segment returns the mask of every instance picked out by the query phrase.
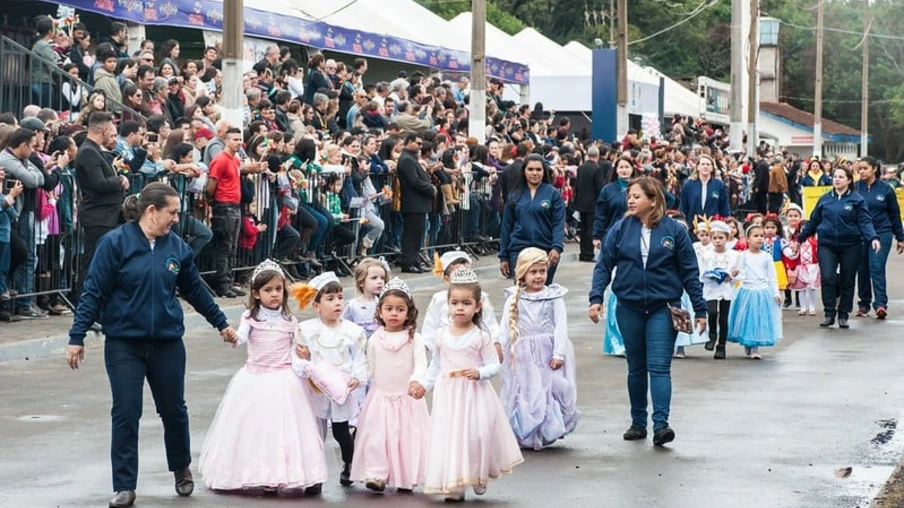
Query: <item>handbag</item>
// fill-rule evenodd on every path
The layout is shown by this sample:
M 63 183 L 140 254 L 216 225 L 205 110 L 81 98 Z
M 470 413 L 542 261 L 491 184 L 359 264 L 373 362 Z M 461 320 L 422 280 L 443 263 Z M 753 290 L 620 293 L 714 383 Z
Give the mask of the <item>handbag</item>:
M 693 331 L 692 326 L 692 322 L 690 314 L 687 310 L 667 304 L 671 316 L 672 326 L 676 332 L 691 334 Z

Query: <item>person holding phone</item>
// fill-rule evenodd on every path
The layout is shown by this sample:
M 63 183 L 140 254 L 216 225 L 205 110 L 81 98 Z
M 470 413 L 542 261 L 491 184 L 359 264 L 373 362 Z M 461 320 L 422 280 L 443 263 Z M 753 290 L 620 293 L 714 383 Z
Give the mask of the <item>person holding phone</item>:
M 10 295 L 7 283 L 11 257 L 10 239 L 11 235 L 11 225 L 18 217 L 15 205 L 15 200 L 22 192 L 24 188 L 21 182 L 16 180 L 5 180 L 5 170 L 0 166 L 0 180 L 3 180 L 2 191 L 0 195 L 0 301 L 6 302 L 10 300 Z

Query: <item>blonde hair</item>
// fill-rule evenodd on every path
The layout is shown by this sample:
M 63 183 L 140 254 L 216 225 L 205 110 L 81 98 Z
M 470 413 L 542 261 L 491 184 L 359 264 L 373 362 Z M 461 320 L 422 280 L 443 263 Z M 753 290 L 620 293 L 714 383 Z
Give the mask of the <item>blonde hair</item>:
M 363 258 L 355 268 L 354 276 L 355 278 L 355 285 L 357 294 L 363 295 L 363 286 L 370 268 L 375 267 L 382 269 L 384 272 L 384 281 L 388 281 L 389 277 L 389 274 L 382 261 L 374 258 Z
M 524 279 L 531 267 L 537 264 L 545 264 L 548 266 L 549 261 L 548 254 L 544 251 L 535 247 L 529 247 L 521 251 L 518 256 L 516 266 L 514 271 L 515 277 L 515 292 L 513 296 L 509 311 L 509 319 L 507 324 L 511 338 L 509 342 L 513 360 L 512 365 L 514 369 L 515 348 L 518 336 L 518 326 L 520 297 L 520 293 L 524 285 Z

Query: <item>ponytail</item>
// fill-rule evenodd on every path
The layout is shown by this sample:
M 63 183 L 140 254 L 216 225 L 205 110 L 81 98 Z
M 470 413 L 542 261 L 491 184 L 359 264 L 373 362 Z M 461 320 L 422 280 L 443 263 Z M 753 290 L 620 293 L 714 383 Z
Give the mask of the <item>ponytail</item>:
M 169 198 L 179 198 L 179 195 L 174 188 L 166 184 L 158 182 L 154 182 L 145 186 L 140 193 L 128 196 L 124 201 L 122 207 L 122 214 L 128 222 L 138 221 L 147 209 L 151 206 L 160 209 L 167 207 Z

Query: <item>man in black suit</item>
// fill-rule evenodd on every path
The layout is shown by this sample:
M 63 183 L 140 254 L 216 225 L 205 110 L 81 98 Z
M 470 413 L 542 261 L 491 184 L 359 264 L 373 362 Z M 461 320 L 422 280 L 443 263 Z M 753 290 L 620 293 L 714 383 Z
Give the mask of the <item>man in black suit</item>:
M 516 146 L 515 153 L 515 159 L 503 169 L 501 184 L 501 188 L 503 200 L 507 199 L 509 194 L 520 187 L 524 178 L 523 173 L 523 160 L 528 154 L 530 150 L 530 144 L 526 142 L 521 142 Z
M 109 113 L 100 112 L 92 114 L 89 120 L 87 137 L 78 150 L 75 160 L 76 178 L 80 191 L 81 197 L 78 207 L 78 221 L 84 229 L 84 252 L 81 258 L 75 296 L 77 297 L 88 271 L 97 243 L 102 236 L 120 224 L 120 213 L 124 198 L 124 193 L 129 187 L 129 181 L 126 176 L 118 174 L 106 155 L 116 146 L 117 132 Z
M 601 151 L 605 151 L 604 156 L 608 154 L 608 148 L 601 149 L 591 145 L 587 151 L 587 159 L 577 170 L 576 182 L 574 186 L 575 192 L 575 208 L 580 214 L 580 248 L 579 261 L 594 262 L 594 251 L 592 233 L 594 218 L 595 203 L 604 185 L 608 173 L 599 163 Z
M 412 133 L 406 136 L 404 142 L 404 149 L 398 161 L 397 170 L 401 194 L 401 211 L 404 222 L 402 241 L 403 258 L 402 263 L 402 271 L 406 273 L 422 273 L 426 271 L 419 266 L 419 254 L 424 240 L 426 215 L 432 211 L 436 192 L 436 188 L 430 177 L 418 161 L 422 140 L 420 136 Z

